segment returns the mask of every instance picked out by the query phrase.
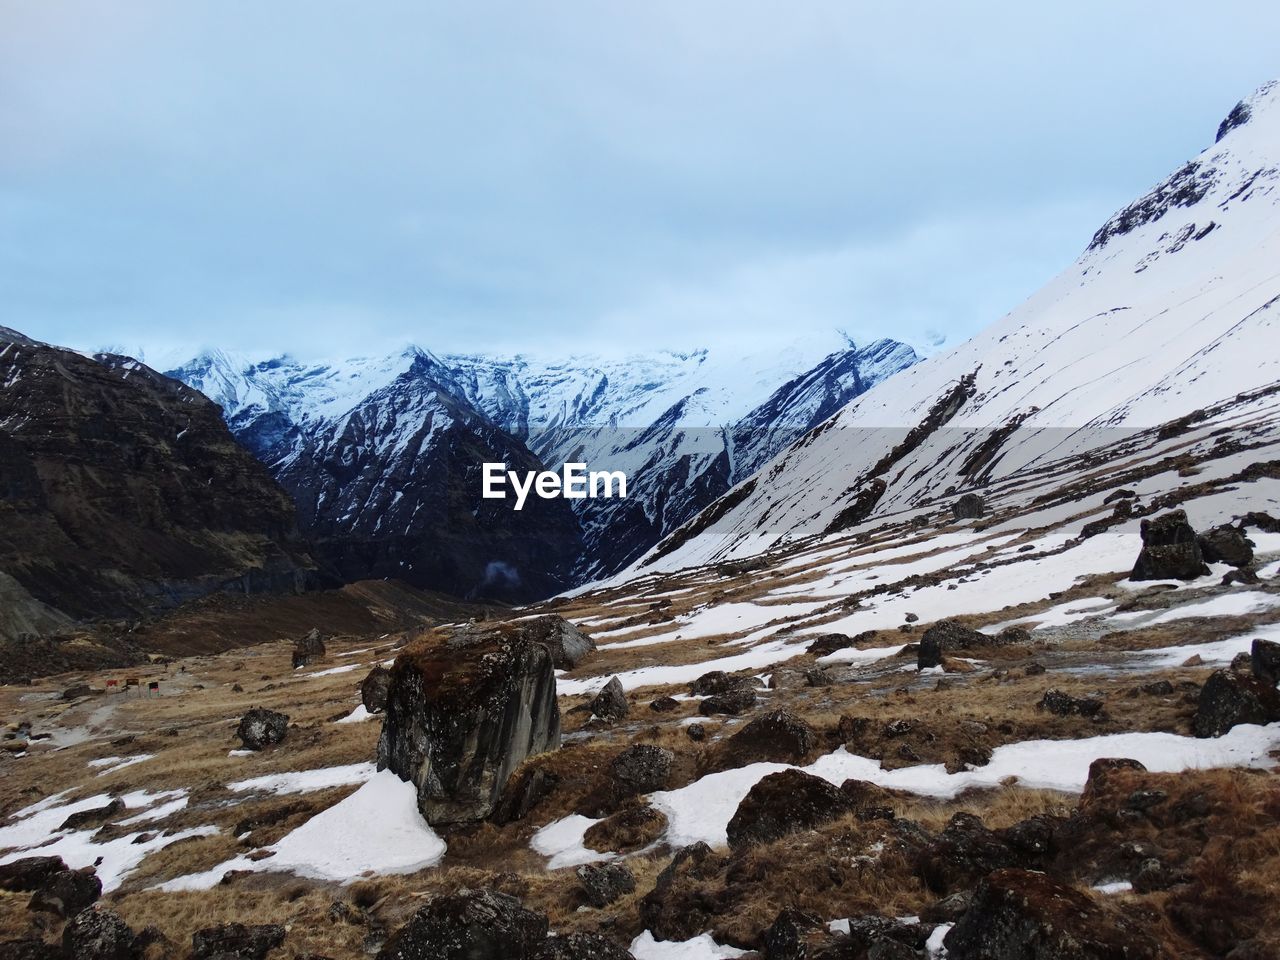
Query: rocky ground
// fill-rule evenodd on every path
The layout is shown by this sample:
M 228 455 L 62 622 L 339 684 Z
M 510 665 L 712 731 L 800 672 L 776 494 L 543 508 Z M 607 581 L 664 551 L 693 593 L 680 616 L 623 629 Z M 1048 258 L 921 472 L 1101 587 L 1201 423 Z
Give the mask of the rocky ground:
M 338 624 L 301 623 L 292 640 L 176 659 L 169 665 L 67 674 L 0 689 L 7 732 L 0 764 L 0 957 L 529 957 L 1004 958 L 1280 957 L 1275 917 L 1280 873 L 1280 664 L 1280 484 L 1269 438 L 1239 428 L 1231 448 L 1214 442 L 1212 421 L 1172 434 L 1145 456 L 1134 448 L 1070 473 L 1049 473 L 748 560 L 605 585 L 534 609 L 452 627 L 343 632 Z

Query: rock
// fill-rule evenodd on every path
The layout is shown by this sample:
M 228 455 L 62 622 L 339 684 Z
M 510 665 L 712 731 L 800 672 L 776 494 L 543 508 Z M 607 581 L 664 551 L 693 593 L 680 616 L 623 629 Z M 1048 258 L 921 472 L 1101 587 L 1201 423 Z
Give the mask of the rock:
M 1251 651 L 1251 667 L 1253 675 L 1261 682 L 1274 686 L 1280 683 L 1280 643 L 1259 638 L 1255 638 L 1252 642 Z
M 916 872 L 930 889 L 939 893 L 968 889 L 979 879 L 994 870 L 1011 867 L 1031 868 L 1042 866 L 1053 848 L 1051 824 L 1042 819 L 1033 818 L 1005 830 L 995 831 L 988 829 L 978 817 L 968 813 L 956 813 L 942 833 L 928 841 L 916 855 Z
M 943 655 L 954 651 L 994 645 L 996 641 L 992 638 L 952 620 L 944 620 L 930 627 L 923 633 L 917 653 L 917 665 L 921 670 L 941 665 L 943 661 Z
M 672 751 L 650 744 L 635 744 L 626 748 L 614 758 L 610 764 L 608 776 L 613 786 L 613 795 L 620 800 L 663 789 L 667 785 L 674 763 L 675 757 Z
M 1032 639 L 1031 633 L 1027 629 L 1016 626 L 1010 626 L 1002 630 L 995 638 L 995 645 L 1001 646 L 1014 645 L 1023 645 L 1031 643 Z
M 1149 682 L 1140 686 L 1140 691 L 1145 694 L 1156 696 L 1168 696 L 1174 694 L 1174 686 L 1168 679 Z
M 975 493 L 971 492 L 963 495 L 952 504 L 952 512 L 955 520 L 976 519 L 983 517 L 986 511 L 984 498 Z
M 600 852 L 628 852 L 647 846 L 662 837 L 668 827 L 668 820 L 664 814 L 643 802 L 633 800 L 623 805 L 620 809 L 589 828 L 584 835 L 584 845 Z
M 94 692 L 90 686 L 81 684 L 71 687 L 64 690 L 61 695 L 62 699 L 67 700 L 71 700 L 89 696 Z
M 361 683 L 361 700 L 366 710 L 372 714 L 381 713 L 385 710 L 391 683 L 391 670 L 386 666 L 379 664 L 373 668 Z
M 742 686 L 754 687 L 753 681 L 749 678 L 727 673 L 723 671 L 711 671 L 702 675 L 690 684 L 690 693 L 695 696 L 709 696 L 723 694 Z
M 827 633 L 820 635 L 806 647 L 806 652 L 815 656 L 825 656 L 842 649 L 848 648 L 854 645 L 854 638 L 844 634 L 836 633 Z
M 853 801 L 840 788 L 822 778 L 793 768 L 768 775 L 755 784 L 741 802 L 728 825 L 727 836 L 730 847 L 735 849 L 752 844 L 769 842 L 798 831 L 811 829 L 854 811 Z
M 524 908 L 516 898 L 488 889 L 464 890 L 435 897 L 417 911 L 387 942 L 377 953 L 378 960 L 532 960 L 547 938 L 548 922 L 545 915 Z
M 678 709 L 680 702 L 669 696 L 665 696 L 656 699 L 649 704 L 652 711 L 661 713 L 668 712 Z
M 757 697 L 754 687 L 743 685 L 732 688 L 726 692 L 710 696 L 699 703 L 699 713 L 705 716 L 711 716 L 719 714 L 737 715 L 751 708 L 756 703 Z
M 120 916 L 109 910 L 85 909 L 77 914 L 65 927 L 63 933 L 63 948 L 67 956 L 76 960 L 132 960 L 133 954 L 134 933 Z
M 521 639 L 507 641 L 492 632 L 478 636 L 462 632 L 443 640 L 433 637 L 404 649 L 395 661 L 378 750 L 378 769 L 388 769 L 417 787 L 419 811 L 432 824 L 483 820 L 491 814 L 512 772 L 529 756 L 560 747 L 560 717 L 552 657 L 544 646 Z
M 1252 567 L 1244 567 L 1231 570 L 1224 574 L 1220 582 L 1224 586 L 1229 586 L 1234 584 L 1253 585 L 1257 585 L 1262 582 L 1257 573 Z
M 548 614 L 520 623 L 520 629 L 527 640 L 543 644 L 551 653 L 555 667 L 559 669 L 572 669 L 597 649 L 592 639 L 571 622 L 557 615 Z
M 1242 651 L 1234 656 L 1227 669 L 1232 673 L 1241 676 L 1253 676 L 1251 653 Z
M 779 913 L 771 925 L 762 933 L 761 938 L 765 960 L 806 960 L 808 953 L 805 941 L 806 934 L 810 931 L 818 929 L 822 926 L 820 919 L 793 908 L 784 908 Z
M 814 668 L 807 670 L 804 674 L 805 684 L 810 687 L 825 687 L 833 685 L 834 680 L 827 671 L 821 668 Z
M 503 826 L 524 818 L 540 803 L 554 792 L 562 782 L 562 777 L 554 772 L 537 767 L 526 767 L 510 777 L 495 806 L 490 818 L 497 826 Z
M 630 869 L 623 863 L 615 861 L 603 863 L 590 863 L 578 867 L 576 871 L 580 886 L 588 902 L 596 908 L 603 908 L 635 890 L 636 880 Z
M 867 915 L 848 919 L 849 931 L 839 949 L 838 957 L 854 956 L 865 957 L 869 960 L 918 960 L 932 929 L 913 922 L 906 922 L 878 915 Z
M 779 709 L 757 717 L 728 739 L 717 745 L 707 765 L 709 771 L 719 771 L 742 767 L 758 762 L 771 762 L 799 764 L 805 761 L 818 744 L 818 734 L 806 722 L 788 711 Z
M 641 899 L 639 909 L 642 926 L 650 931 L 656 940 L 685 941 L 698 936 L 709 929 L 722 912 L 722 906 L 706 882 L 720 872 L 723 862 L 705 842 L 697 842 L 678 851 L 659 875 L 652 890 Z
M 54 856 L 25 857 L 0 866 L 0 889 L 12 892 L 31 892 L 43 888 L 57 874 L 69 870 L 61 857 Z
M 323 659 L 327 652 L 326 646 L 318 628 L 313 628 L 309 633 L 295 642 L 292 652 L 292 665 L 294 669 L 313 664 Z
M 1045 666 L 1039 662 L 1033 661 L 1025 666 L 1023 671 L 1024 675 L 1028 677 L 1042 675 L 1047 672 Z
M 116 798 L 102 806 L 76 812 L 66 817 L 61 826 L 62 830 L 79 830 L 89 826 L 101 825 L 111 818 L 124 812 L 126 808 L 123 800 Z
M 1093 698 L 1078 698 L 1056 689 L 1049 689 L 1043 696 L 1036 707 L 1058 716 L 1073 716 L 1096 717 L 1102 710 L 1104 705 L 1103 701 Z
M 1153 519 L 1145 519 L 1140 523 L 1143 546 L 1130 577 L 1134 581 L 1169 579 L 1191 580 L 1208 573 L 1194 529 L 1189 524 L 1185 511 L 1178 509 Z
M 1087 805 L 1104 790 L 1108 776 L 1117 771 L 1147 772 L 1147 768 L 1138 760 L 1127 758 L 1098 758 L 1091 762 L 1088 770 L 1086 782 L 1082 791 L 1081 800 L 1082 807 Z
M 968 890 L 962 890 L 948 895 L 923 908 L 920 913 L 921 920 L 928 923 L 940 924 L 945 923 L 954 923 L 969 909 L 973 901 L 973 892 Z
M 1240 522 L 1241 527 L 1252 527 L 1263 532 L 1280 533 L 1280 519 L 1275 518 L 1264 512 L 1251 511 L 1244 516 Z
M 34 892 L 28 906 L 31 910 L 53 913 L 64 918 L 72 918 L 98 900 L 102 892 L 102 883 L 91 869 L 87 870 L 67 870 L 53 875 L 45 887 Z
M 1132 877 L 1132 884 L 1134 892 L 1144 894 L 1168 889 L 1178 883 L 1184 882 L 1185 878 L 1175 871 L 1170 869 L 1157 858 L 1147 858 L 1139 864 Z
M 1241 676 L 1226 670 L 1217 670 L 1211 675 L 1202 688 L 1193 722 L 1193 732 L 1200 738 L 1219 737 L 1239 724 L 1256 724 L 1263 725 L 1280 720 L 1280 690 L 1252 676 Z
M 689 725 L 686 729 L 686 734 L 690 740 L 697 742 L 701 742 L 705 739 L 706 733 L 706 729 L 704 725 L 700 723 L 695 723 Z
M 1094 899 L 1043 874 L 1019 869 L 1002 869 L 991 874 L 979 883 L 971 906 L 944 938 L 948 960 L 1153 960 L 1164 955 L 1155 941 L 1124 919 L 1108 913 Z
M 256 706 L 243 716 L 237 728 L 236 734 L 246 749 L 257 751 L 282 742 L 288 733 L 289 717 L 284 714 Z
M 1212 528 L 1198 536 L 1197 540 L 1203 560 L 1208 563 L 1225 563 L 1237 568 L 1249 566 L 1254 560 L 1253 544 L 1244 534 L 1242 530 L 1226 523 Z
M 629 711 L 629 705 L 620 680 L 614 675 L 590 703 L 590 707 L 592 714 L 602 720 L 612 722 L 620 720 L 626 717 Z
M 608 938 L 599 935 L 578 933 L 548 937 L 532 956 L 532 960 L 635 960 L 634 956 L 626 949 Z
M 232 923 L 197 930 L 192 937 L 192 960 L 263 960 L 273 950 L 283 943 L 286 933 L 283 926 L 275 924 L 249 925 Z

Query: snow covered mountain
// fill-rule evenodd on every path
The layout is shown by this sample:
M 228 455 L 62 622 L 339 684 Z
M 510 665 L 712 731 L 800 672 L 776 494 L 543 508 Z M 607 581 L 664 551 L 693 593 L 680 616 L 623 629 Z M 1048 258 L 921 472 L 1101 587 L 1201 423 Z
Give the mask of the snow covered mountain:
M 859 397 L 657 547 L 638 567 L 655 571 L 751 555 L 784 541 L 849 528 L 870 518 L 950 504 L 956 495 L 1068 460 L 1088 467 L 1091 455 L 1140 429 L 1167 423 L 1166 432 L 1182 429 L 1213 403 L 1276 385 L 1280 365 L 1280 84 L 1270 83 L 1236 106 L 1219 128 L 1216 143 L 1101 226 L 1078 261 L 1004 319 L 950 352 L 931 357 Z
M 467 594 L 496 562 L 533 595 L 618 571 L 849 400 L 919 359 L 909 346 L 885 339 L 860 347 L 836 334 L 796 343 L 784 351 L 665 351 L 626 358 L 435 355 L 414 347 L 387 357 L 362 358 L 334 364 L 304 364 L 286 356 L 258 362 L 210 351 L 170 373 L 221 404 L 229 426 L 295 497 L 304 529 L 331 547 L 324 553 L 346 576 L 395 575 Z M 624 470 L 630 479 L 627 500 L 571 500 L 577 518 L 556 517 L 540 530 L 561 545 L 549 555 L 507 557 L 495 542 L 473 554 L 465 572 L 447 576 L 448 558 L 461 542 L 440 534 L 450 514 L 439 510 L 443 485 L 455 491 L 450 506 L 487 520 L 496 536 L 503 517 L 520 527 L 509 506 L 479 501 L 479 463 L 503 459 L 513 467 L 536 460 L 555 468 L 563 462 L 585 462 L 593 469 Z M 479 438 L 479 449 L 461 450 L 466 436 Z

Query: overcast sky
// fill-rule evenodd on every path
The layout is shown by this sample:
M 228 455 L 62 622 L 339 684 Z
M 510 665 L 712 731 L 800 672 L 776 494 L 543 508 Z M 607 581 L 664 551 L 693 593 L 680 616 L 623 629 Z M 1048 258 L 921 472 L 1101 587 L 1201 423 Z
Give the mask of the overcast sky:
M 437 351 L 650 349 L 762 340 L 842 327 L 859 339 L 883 335 L 953 343 L 993 321 L 1077 256 L 1104 218 L 1211 142 L 1217 124 L 1236 101 L 1279 73 L 1280 4 L 1250 2 L 870 3 L 853 0 L 735 0 L 376 2 L 192 0 L 0 0 L 0 322 L 39 338 L 85 348 L 112 346 L 161 362 L 206 346 L 339 357 L 413 342 Z

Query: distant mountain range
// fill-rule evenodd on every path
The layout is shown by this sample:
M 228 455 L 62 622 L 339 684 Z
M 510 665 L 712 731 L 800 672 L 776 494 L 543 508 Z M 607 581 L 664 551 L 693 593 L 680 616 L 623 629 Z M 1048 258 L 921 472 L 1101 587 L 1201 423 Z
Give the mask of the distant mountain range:
M 661 352 L 618 359 L 579 357 L 550 360 L 525 356 L 437 355 L 415 347 L 391 355 L 312 365 L 284 357 L 254 360 L 213 351 L 168 372 L 221 404 L 230 429 L 269 469 L 296 502 L 300 522 L 320 560 L 348 579 L 389 575 L 461 595 L 530 600 L 622 569 L 795 439 L 875 384 L 917 362 L 911 347 L 886 339 L 861 347 L 836 334 L 768 353 L 719 351 Z M 480 463 L 499 460 L 524 470 L 584 461 L 593 469 L 624 470 L 630 479 L 626 500 L 532 501 L 522 512 L 480 497 Z

